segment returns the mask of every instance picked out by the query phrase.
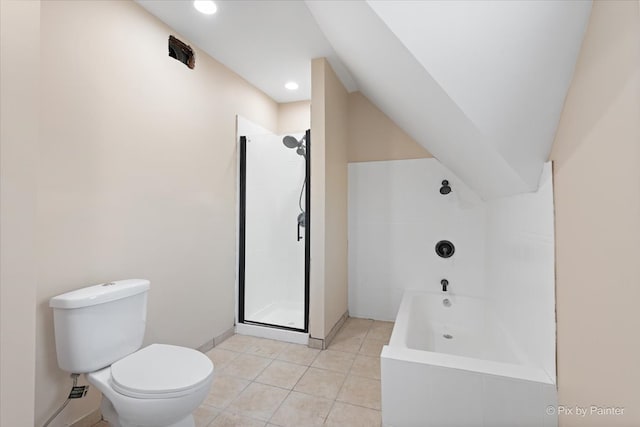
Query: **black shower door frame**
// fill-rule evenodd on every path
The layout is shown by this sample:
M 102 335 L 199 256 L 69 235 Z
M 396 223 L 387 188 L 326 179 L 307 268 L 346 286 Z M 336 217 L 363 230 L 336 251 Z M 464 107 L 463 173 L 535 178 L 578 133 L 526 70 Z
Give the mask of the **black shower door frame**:
M 306 130 L 305 135 L 306 154 L 305 159 L 305 230 L 304 234 L 305 248 L 304 297 L 304 329 L 296 328 L 280 325 L 246 320 L 244 307 L 245 303 L 245 260 L 246 238 L 246 183 L 247 161 L 247 136 L 240 136 L 239 182 L 239 269 L 238 273 L 239 285 L 238 322 L 244 324 L 262 326 L 298 332 L 308 333 L 309 329 L 310 275 L 310 239 L 311 217 L 311 145 L 310 130 Z

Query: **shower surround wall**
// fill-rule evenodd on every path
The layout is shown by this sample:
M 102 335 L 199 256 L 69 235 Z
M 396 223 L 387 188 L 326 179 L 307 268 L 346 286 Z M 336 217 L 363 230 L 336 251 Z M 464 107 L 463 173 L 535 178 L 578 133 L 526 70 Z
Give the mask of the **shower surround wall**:
M 505 333 L 516 345 L 532 365 L 543 367 L 550 379 L 555 382 L 555 324 L 553 202 L 550 164 L 545 165 L 538 191 L 484 202 L 475 197 L 462 182 L 436 159 L 413 159 L 349 164 L 349 311 L 351 316 L 394 320 L 404 291 L 410 289 L 453 297 L 478 297 L 484 300 L 485 309 L 494 313 Z M 438 258 L 433 247 L 440 240 L 450 240 L 455 246 L 455 255 L 448 259 Z M 439 194 L 442 179 L 447 179 L 452 189 L 450 195 Z M 449 281 L 448 293 L 442 292 L 440 281 L 443 277 Z

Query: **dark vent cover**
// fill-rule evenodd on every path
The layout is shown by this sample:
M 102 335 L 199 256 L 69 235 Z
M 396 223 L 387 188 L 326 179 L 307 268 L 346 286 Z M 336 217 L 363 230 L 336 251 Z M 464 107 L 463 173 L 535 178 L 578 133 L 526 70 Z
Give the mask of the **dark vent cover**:
M 174 58 L 188 66 L 192 70 L 195 66 L 195 57 L 193 49 L 188 45 L 171 35 L 169 37 L 168 48 L 170 57 Z

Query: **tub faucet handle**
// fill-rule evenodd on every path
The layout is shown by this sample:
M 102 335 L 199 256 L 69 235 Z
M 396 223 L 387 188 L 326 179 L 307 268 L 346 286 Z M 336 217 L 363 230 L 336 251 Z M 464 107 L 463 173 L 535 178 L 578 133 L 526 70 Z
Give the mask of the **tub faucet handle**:
M 449 283 L 447 279 L 443 279 L 441 280 L 442 290 L 443 292 L 447 292 L 447 290 Z

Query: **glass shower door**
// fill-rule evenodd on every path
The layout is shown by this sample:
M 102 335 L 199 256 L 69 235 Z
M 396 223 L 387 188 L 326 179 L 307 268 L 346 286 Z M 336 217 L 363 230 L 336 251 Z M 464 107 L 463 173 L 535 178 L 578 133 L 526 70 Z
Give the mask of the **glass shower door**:
M 253 135 L 240 138 L 240 278 L 239 320 L 243 323 L 262 325 L 307 332 L 308 328 L 308 288 L 309 188 L 308 184 L 309 160 L 309 132 L 302 134 L 284 136 L 270 135 Z

